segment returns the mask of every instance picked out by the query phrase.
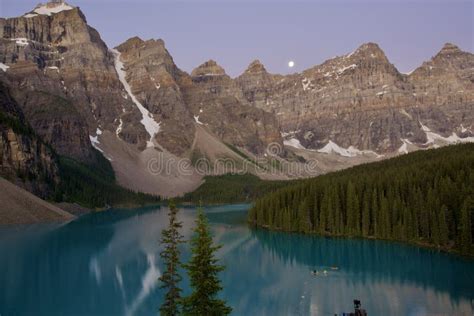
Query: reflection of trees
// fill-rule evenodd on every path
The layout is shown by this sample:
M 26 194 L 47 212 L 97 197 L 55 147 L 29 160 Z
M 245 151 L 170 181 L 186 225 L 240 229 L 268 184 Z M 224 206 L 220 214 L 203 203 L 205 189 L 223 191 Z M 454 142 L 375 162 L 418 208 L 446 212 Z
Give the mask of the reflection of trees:
M 156 207 L 137 210 L 123 210 L 87 215 L 60 227 L 40 234 L 32 234 L 31 238 L 23 240 L 14 247 L 9 247 L 7 256 L 2 255 L 0 262 L 0 285 L 0 315 L 69 315 L 110 314 L 119 315 L 124 313 L 125 299 L 132 301 L 143 288 L 142 272 L 146 273 L 153 267 L 150 261 L 151 252 L 159 248 L 158 239 L 149 238 L 155 232 L 143 227 L 147 225 L 160 229 L 160 212 L 155 212 Z M 156 248 L 143 250 L 143 239 L 149 239 L 149 243 L 153 243 Z M 1 310 L 6 306 L 14 306 L 16 310 Z M 102 304 L 99 302 L 111 302 L 115 304 Z M 126 284 L 124 292 L 120 284 Z
M 358 275 L 363 280 L 367 278 L 376 281 L 398 281 L 402 283 L 411 282 L 416 285 L 427 286 L 456 295 L 470 299 L 474 297 L 472 290 L 472 276 L 467 276 L 473 263 L 466 260 L 453 260 L 452 256 L 445 254 L 391 242 L 356 239 L 344 239 L 326 238 L 296 234 L 281 233 L 262 230 L 252 230 L 252 235 L 267 249 L 281 260 L 285 262 L 295 261 L 310 268 L 337 266 L 342 271 Z M 466 278 L 458 276 L 466 272 Z
M 450 303 L 451 298 L 472 298 L 472 274 L 467 274 L 473 263 L 466 260 L 452 260 L 451 256 L 393 243 L 377 242 L 366 240 L 328 239 L 302 235 L 279 233 L 257 230 L 250 231 L 240 223 L 245 214 L 241 212 L 214 212 L 208 212 L 216 242 L 223 245 L 218 254 L 227 268 L 222 274 L 224 289 L 223 295 L 235 309 L 236 315 L 256 315 L 309 314 L 314 306 L 335 312 L 342 301 L 347 302 L 349 311 L 353 293 L 360 291 L 378 298 L 381 311 L 392 301 L 392 294 L 402 301 L 414 295 L 436 307 L 445 302 Z M 154 314 L 163 295 L 154 282 L 159 266 L 159 233 L 166 222 L 166 210 L 155 212 L 156 207 L 142 210 L 107 212 L 85 216 L 64 226 L 27 237 L 22 233 L 22 242 L 9 238 L 0 240 L 0 315 L 122 315 L 136 311 L 136 315 Z M 311 278 L 308 270 L 337 265 L 341 269 L 328 278 Z M 184 223 L 183 233 L 189 238 L 190 229 L 194 224 L 193 210 L 182 210 L 180 218 Z M 183 255 L 184 262 L 190 257 L 186 250 Z M 16 309 L 5 310 L 5 306 L 12 306 Z M 182 287 L 188 291 L 186 279 Z M 432 289 L 439 291 L 431 296 Z M 458 275 L 466 272 L 465 277 Z

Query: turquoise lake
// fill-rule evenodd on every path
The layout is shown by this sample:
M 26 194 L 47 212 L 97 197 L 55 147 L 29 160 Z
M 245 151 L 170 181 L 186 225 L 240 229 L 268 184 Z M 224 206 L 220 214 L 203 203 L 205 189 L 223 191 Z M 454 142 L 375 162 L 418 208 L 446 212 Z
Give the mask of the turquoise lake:
M 221 244 L 218 256 L 227 268 L 221 275 L 224 288 L 221 294 L 233 308 L 233 315 L 329 315 L 352 311 L 352 299 L 360 299 L 369 315 L 474 315 L 474 260 L 390 242 L 353 239 L 334 239 L 249 229 L 245 222 L 248 205 L 228 205 L 206 208 L 216 243 Z M 157 315 L 163 292 L 159 288 L 158 278 L 162 269 L 159 240 L 161 231 L 167 222 L 167 207 L 151 207 L 133 210 L 117 210 L 86 215 L 66 224 L 0 228 L 0 316 L 43 315 L 47 316 L 106 315 Z M 189 238 L 194 222 L 195 210 L 190 207 L 180 211 L 185 238 Z M 327 271 L 326 275 L 311 276 L 310 270 Z M 183 260 L 190 258 L 187 249 L 183 249 Z M 184 294 L 189 293 L 188 285 L 183 281 Z

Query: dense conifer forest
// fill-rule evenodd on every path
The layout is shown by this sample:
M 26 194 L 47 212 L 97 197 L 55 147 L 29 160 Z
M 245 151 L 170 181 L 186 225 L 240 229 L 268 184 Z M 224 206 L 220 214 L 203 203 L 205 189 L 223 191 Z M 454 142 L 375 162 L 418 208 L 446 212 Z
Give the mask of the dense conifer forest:
M 474 144 L 464 144 L 437 149 L 415 152 L 400 157 L 360 166 L 302 181 L 268 194 L 257 200 L 249 212 L 248 220 L 253 225 L 274 230 L 309 233 L 332 236 L 346 236 L 387 239 L 438 247 L 442 249 L 472 255 L 474 254 L 473 240 L 474 186 Z
M 245 174 L 241 175 L 233 174 L 228 174 L 219 176 L 206 176 L 203 184 L 194 191 L 186 194 L 176 201 L 180 203 L 187 202 L 196 204 L 200 202 L 207 204 L 240 203 L 249 203 L 262 196 L 268 193 L 289 185 L 291 181 L 270 181 L 262 180 L 256 176 L 251 174 Z
M 60 183 L 56 188 L 54 200 L 59 202 L 60 201 L 77 203 L 83 206 L 91 208 L 103 208 L 109 206 L 132 206 L 156 203 L 160 201 L 159 197 L 131 191 L 120 186 L 116 182 L 115 176 L 110 162 L 103 157 L 99 152 L 95 151 L 97 163 L 93 166 L 87 165 L 66 157 L 59 157 Z

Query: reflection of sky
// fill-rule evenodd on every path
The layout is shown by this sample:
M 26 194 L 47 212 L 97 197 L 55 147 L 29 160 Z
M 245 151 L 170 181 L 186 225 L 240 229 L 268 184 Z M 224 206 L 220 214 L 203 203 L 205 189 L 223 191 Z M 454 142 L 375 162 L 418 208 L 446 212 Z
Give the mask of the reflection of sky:
M 248 230 L 243 220 L 245 206 L 217 207 L 209 210 L 215 241 L 223 246 L 217 253 L 227 267 L 222 276 L 224 288 L 222 295 L 234 309 L 234 315 L 333 315 L 337 312 L 350 311 L 353 298 L 360 299 L 370 315 L 472 315 L 473 309 L 470 300 L 474 298 L 474 262 L 455 257 L 391 243 L 355 240 L 339 240 Z M 123 211 L 86 216 L 65 226 L 19 230 L 0 230 L 0 310 L 0 315 L 127 315 L 149 315 L 157 313 L 163 293 L 159 288 L 158 278 L 163 268 L 159 258 L 160 246 L 160 232 L 167 223 L 166 208 L 159 210 Z M 185 239 L 189 239 L 194 220 L 194 211 L 188 207 L 180 212 Z M 320 271 L 327 270 L 327 275 L 311 276 L 312 269 Z M 186 293 L 190 293 L 186 279 L 183 284 Z M 185 250 L 184 261 L 190 257 Z M 335 264 L 339 270 L 330 269 Z

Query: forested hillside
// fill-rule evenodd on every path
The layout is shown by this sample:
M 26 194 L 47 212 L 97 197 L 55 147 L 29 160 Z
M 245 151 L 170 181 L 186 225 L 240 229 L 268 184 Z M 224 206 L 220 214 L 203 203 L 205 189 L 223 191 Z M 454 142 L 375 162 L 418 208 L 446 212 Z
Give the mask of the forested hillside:
M 464 144 L 437 149 L 417 152 L 380 162 L 363 165 L 311 179 L 300 181 L 296 184 L 269 194 L 257 200 L 249 213 L 249 222 L 259 227 L 294 232 L 314 233 L 323 235 L 365 237 L 387 239 L 434 246 L 466 254 L 474 254 L 472 241 L 474 202 L 474 144 Z
M 288 181 L 269 181 L 263 180 L 254 175 L 248 174 L 240 175 L 229 174 L 218 176 L 206 176 L 203 184 L 194 191 L 187 193 L 176 201 L 181 202 L 188 202 L 196 204 L 200 202 L 207 204 L 240 203 L 249 203 L 266 194 L 275 191 L 280 188 L 287 186 L 292 182 Z
M 61 179 L 60 184 L 57 186 L 55 200 L 60 201 L 73 202 L 89 208 L 101 208 L 109 206 L 132 206 L 159 203 L 160 197 L 138 192 L 134 192 L 120 186 L 116 182 L 115 175 L 110 162 L 106 159 L 98 152 L 94 151 L 97 161 L 95 165 L 91 166 L 63 156 L 59 158 L 59 166 Z

